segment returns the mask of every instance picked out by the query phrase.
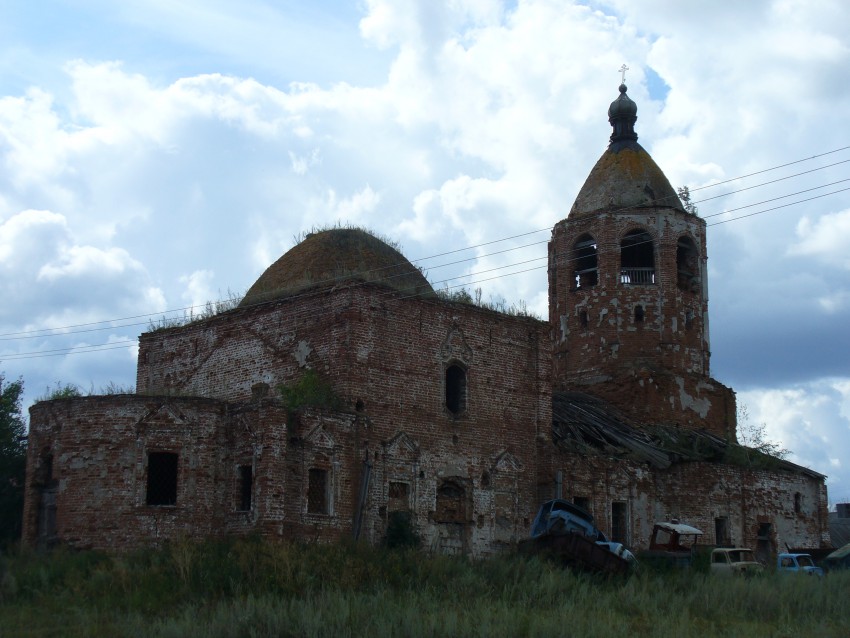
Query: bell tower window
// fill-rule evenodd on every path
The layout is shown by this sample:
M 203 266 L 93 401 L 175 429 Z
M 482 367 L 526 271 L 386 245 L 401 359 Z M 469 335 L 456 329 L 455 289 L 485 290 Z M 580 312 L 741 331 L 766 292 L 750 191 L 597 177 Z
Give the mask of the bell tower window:
M 579 289 L 584 287 L 593 286 L 598 283 L 598 270 L 597 247 L 596 241 L 590 234 L 585 234 L 580 236 L 574 245 L 571 258 L 574 264 L 574 274 L 575 288 Z
M 699 265 L 698 252 L 692 238 L 683 236 L 678 239 L 676 260 L 677 266 L 677 284 L 679 289 L 690 292 L 697 292 L 700 284 L 699 273 Z
M 621 270 L 620 279 L 622 284 L 637 285 L 655 284 L 654 245 L 651 236 L 645 230 L 635 229 L 626 234 L 621 241 Z

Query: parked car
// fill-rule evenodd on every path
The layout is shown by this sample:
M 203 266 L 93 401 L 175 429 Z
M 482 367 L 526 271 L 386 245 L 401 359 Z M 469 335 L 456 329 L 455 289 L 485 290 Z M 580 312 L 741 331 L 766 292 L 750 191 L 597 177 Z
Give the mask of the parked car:
M 546 502 L 540 508 L 533 522 L 531 532 L 531 537 L 537 537 L 549 532 L 560 531 L 571 532 L 578 532 L 594 540 L 607 540 L 603 533 L 596 528 L 592 515 L 581 507 L 563 499 L 555 499 Z
M 689 567 L 693 564 L 694 550 L 697 541 L 703 532 L 696 528 L 675 520 L 665 521 L 655 523 L 650 541 L 649 549 L 638 553 L 638 558 L 642 561 L 646 561 L 659 566 Z
M 764 571 L 764 566 L 756 560 L 752 550 L 744 548 L 731 547 L 733 548 L 716 548 L 711 551 L 711 558 L 710 571 L 715 574 L 750 576 L 760 574 Z
M 811 555 L 799 553 L 782 553 L 777 556 L 777 569 L 779 572 L 792 573 L 798 573 L 810 575 L 823 576 L 824 573 L 822 568 L 815 565 Z
M 600 572 L 611 574 L 627 574 L 635 567 L 636 561 L 634 555 L 620 543 L 612 542 L 595 526 L 592 515 L 581 507 L 563 499 L 555 499 L 546 502 L 541 506 L 532 524 L 530 538 L 521 541 L 518 548 L 521 553 L 545 554 L 556 558 L 566 565 L 587 571 Z

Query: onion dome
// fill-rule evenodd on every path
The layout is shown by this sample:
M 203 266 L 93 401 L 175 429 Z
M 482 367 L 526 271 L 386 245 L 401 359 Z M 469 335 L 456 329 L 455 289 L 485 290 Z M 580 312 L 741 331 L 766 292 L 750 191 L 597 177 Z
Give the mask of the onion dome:
M 609 121 L 613 129 L 609 145 L 588 176 L 574 203 L 569 216 L 574 217 L 603 212 L 628 213 L 634 209 L 652 207 L 685 210 L 669 181 L 651 157 L 638 143 L 634 125 L 637 119 L 637 106 L 627 95 L 627 86 L 621 83 L 619 97 L 612 102 L 608 110 Z
M 420 270 L 408 261 L 399 251 L 369 232 L 360 229 L 338 228 L 311 233 L 301 242 L 288 251 L 268 268 L 249 289 L 241 303 L 241 307 L 283 298 L 299 291 L 309 288 L 332 288 L 344 282 L 349 283 L 353 281 L 377 283 L 410 295 L 431 295 L 434 291 Z
M 627 88 L 625 84 L 621 84 L 619 87 L 620 96 L 612 102 L 608 110 L 609 121 L 614 129 L 610 139 L 612 143 L 631 140 L 635 141 L 639 138 L 633 128 L 637 118 L 637 104 L 627 96 Z

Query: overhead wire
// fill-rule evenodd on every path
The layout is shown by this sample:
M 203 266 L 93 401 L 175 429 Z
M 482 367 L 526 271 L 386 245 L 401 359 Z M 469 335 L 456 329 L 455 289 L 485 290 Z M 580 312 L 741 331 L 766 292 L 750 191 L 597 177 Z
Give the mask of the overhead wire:
M 166 320 L 193 322 L 192 314 L 195 308 L 206 309 L 213 301 L 177 309 L 59 327 L 9 333 L 0 333 L 0 341 L 62 336 L 107 330 L 115 330 L 149 324 L 155 329 L 155 322 L 150 318 L 159 316 Z M 419 263 L 439 257 L 460 253 L 552 230 L 551 227 L 526 232 L 412 260 L 384 266 L 354 274 L 367 275 L 385 269 Z M 54 355 L 51 351 L 36 351 L 24 353 L 12 353 L 2 356 L 8 360 L 44 356 L 56 356 L 78 352 L 89 352 L 126 347 L 139 343 L 137 339 L 133 339 L 120 346 L 115 342 L 58 349 Z M 535 270 L 541 267 L 531 268 L 465 283 L 449 286 L 447 282 L 505 269 L 543 259 L 548 256 L 541 257 L 456 276 L 434 282 L 445 284 L 445 289 L 463 287 Z M 839 152 L 850 148 L 846 146 L 840 148 L 701 187 L 689 190 L 693 192 L 743 179 Z M 850 160 L 843 160 L 828 165 L 692 202 L 694 204 L 705 202 L 763 186 L 784 181 L 849 162 Z M 827 187 L 850 180 L 848 178 L 740 207 L 702 216 L 705 219 L 745 209 Z M 445 263 L 432 266 L 432 270 L 527 248 L 549 241 L 544 240 Z M 813 197 L 712 223 L 709 227 L 761 214 L 849 190 L 845 188 Z M 288 299 L 319 293 L 312 291 L 291 295 Z M 120 323 L 138 318 L 148 318 L 148 322 Z M 397 276 L 405 276 L 412 273 L 402 273 L 381 278 L 388 279 Z M 334 278 L 315 284 L 334 283 Z M 613 212 L 627 211 L 630 206 Z M 413 266 L 420 272 L 424 268 Z M 182 311 L 185 316 L 174 315 Z
M 180 312 L 191 313 L 197 308 L 203 309 L 212 302 L 201 303 L 180 308 L 116 319 L 112 319 L 54 328 L 46 328 L 10 333 L 0 333 L 0 341 L 46 337 L 140 326 L 148 322 L 139 322 L 115 325 L 116 323 L 137 318 L 173 315 Z M 498 243 L 551 230 L 552 227 L 548 227 L 449 251 L 365 271 L 359 274 L 370 274 L 409 263 L 415 264 L 439 257 L 455 254 Z M 846 146 L 730 179 L 689 190 L 693 192 L 743 179 L 839 152 L 850 148 Z M 693 202 L 697 204 L 786 180 L 849 162 L 850 160 L 843 160 L 831 164 L 718 195 Z M 465 259 L 432 266 L 432 270 L 519 249 L 546 242 L 542 241 L 483 255 L 476 255 Z M 762 202 L 709 215 L 703 215 L 705 219 L 769 201 Z M 659 198 L 649 203 L 658 203 L 669 198 Z M 625 207 L 612 212 L 623 212 L 633 207 Z M 792 196 L 806 191 L 799 191 L 782 197 Z M 333 279 L 315 283 L 332 283 Z M 95 328 L 85 327 L 111 324 Z M 86 328 L 80 331 L 75 328 Z

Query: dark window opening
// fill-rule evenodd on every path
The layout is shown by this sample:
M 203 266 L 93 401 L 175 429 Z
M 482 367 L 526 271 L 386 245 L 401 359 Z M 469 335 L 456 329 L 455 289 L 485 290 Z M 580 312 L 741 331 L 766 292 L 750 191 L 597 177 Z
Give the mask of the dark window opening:
M 724 517 L 715 518 L 715 541 L 717 545 L 731 545 L 731 539 L 729 529 L 728 518 Z
M 53 455 L 48 451 L 46 451 L 41 454 L 34 476 L 35 482 L 36 483 L 42 486 L 49 486 L 55 484 L 53 465 Z
M 794 509 L 795 513 L 800 514 L 802 510 L 802 496 L 800 492 L 796 492 L 794 495 Z
M 437 522 L 446 523 L 461 523 L 465 522 L 465 502 L 464 504 L 465 491 L 461 486 L 454 482 L 446 482 L 441 485 L 437 492 L 436 515 Z
M 572 259 L 574 263 L 574 277 L 576 289 L 589 286 L 595 286 L 598 282 L 598 261 L 596 240 L 592 236 L 585 234 L 580 237 L 574 245 L 573 250 Z
M 690 329 L 693 325 L 694 314 L 691 310 L 685 312 L 685 327 L 686 329 Z
M 611 541 L 627 544 L 628 540 L 627 517 L 627 504 L 623 502 L 613 502 L 611 505 Z
M 148 456 L 148 470 L 146 504 L 154 506 L 167 506 L 176 505 L 178 469 L 178 453 L 150 452 Z
M 643 305 L 637 305 L 634 309 L 634 323 L 641 323 L 644 321 L 645 313 Z
M 39 490 L 40 497 L 37 518 L 37 538 L 39 546 L 51 546 L 56 540 L 56 497 L 58 486 L 54 484 L 50 487 L 46 487 Z
M 239 511 L 250 511 L 252 503 L 253 473 L 253 469 L 251 465 L 242 465 L 238 467 L 239 477 Z
M 628 284 L 655 284 L 654 247 L 651 236 L 645 230 L 633 230 L 626 234 L 621 241 L 621 283 Z
M 328 502 L 328 471 L 324 469 L 312 468 L 308 472 L 308 482 L 307 507 L 308 513 L 326 515 L 329 513 Z
M 773 540 L 773 527 L 771 523 L 761 521 L 758 525 L 755 552 L 757 560 L 764 562 L 768 561 L 770 557 L 775 555 L 775 544 Z
M 679 289 L 690 292 L 698 292 L 700 283 L 699 270 L 699 261 L 698 252 L 694 243 L 690 237 L 684 236 L 679 238 L 677 246 L 677 284 Z
M 405 511 L 409 510 L 409 484 L 402 482 L 390 482 L 388 489 L 388 509 L 390 512 L 397 511 Z
M 586 310 L 581 310 L 579 314 L 579 318 L 580 324 L 582 328 L 587 328 L 589 323 L 588 314 Z
M 460 365 L 454 364 L 446 367 L 445 378 L 445 403 L 446 407 L 451 413 L 456 415 L 462 412 L 466 409 L 467 395 L 467 385 L 466 372 Z
M 589 513 L 591 512 L 590 505 L 590 500 L 588 497 L 578 496 L 573 496 L 573 503 L 583 509 Z

